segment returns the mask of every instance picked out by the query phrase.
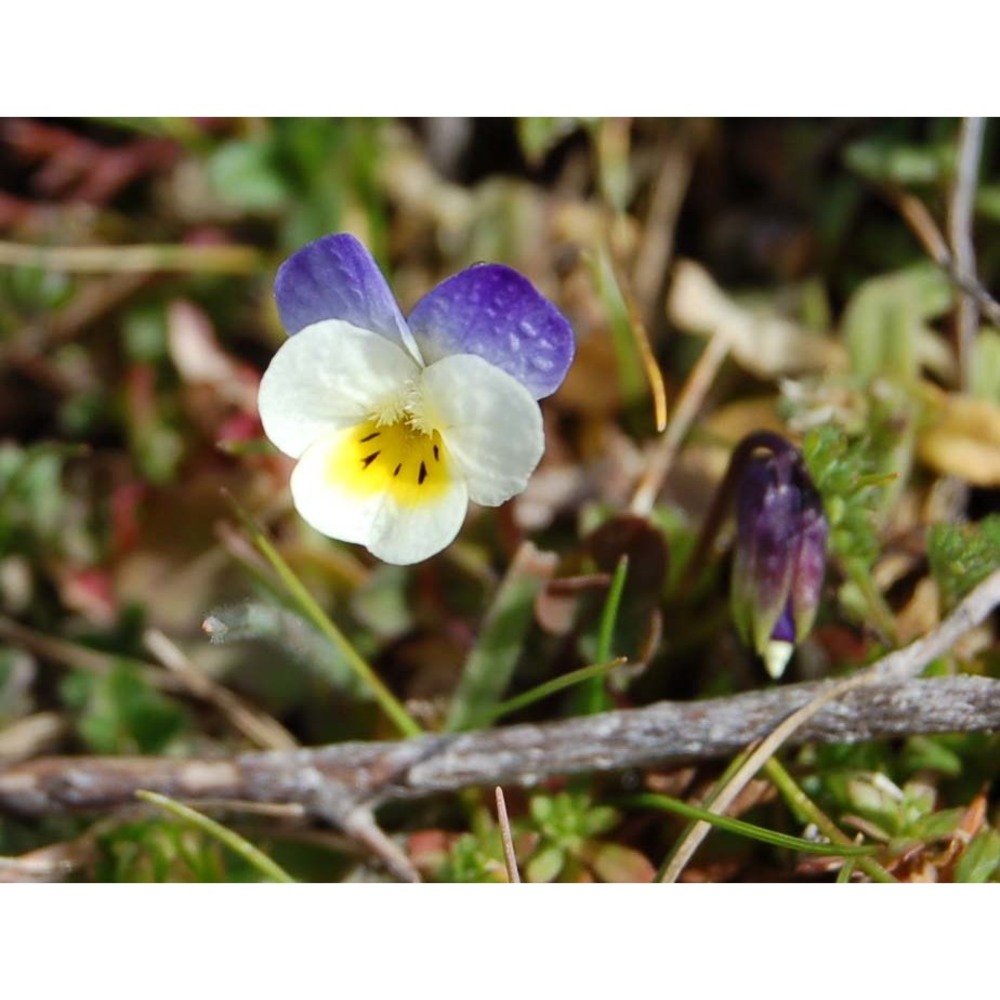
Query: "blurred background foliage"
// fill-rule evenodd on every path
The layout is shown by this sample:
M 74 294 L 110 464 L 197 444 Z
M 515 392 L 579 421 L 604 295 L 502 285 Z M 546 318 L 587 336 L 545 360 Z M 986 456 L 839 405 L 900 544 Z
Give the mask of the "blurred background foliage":
M 180 119 L 0 120 L 0 764 L 53 753 L 208 755 L 396 735 L 340 647 L 329 643 L 255 548 L 224 493 L 264 523 L 286 564 L 425 729 L 465 728 L 729 693 L 767 684 L 760 663 L 738 643 L 728 613 L 726 544 L 698 569 L 696 587 L 677 585 L 732 446 L 750 430 L 773 429 L 802 445 L 831 522 L 830 565 L 818 624 L 788 669 L 791 681 L 845 673 L 924 633 L 1000 561 L 1000 331 L 989 309 L 971 308 L 934 256 L 935 240 L 954 251 L 962 127 L 960 120 L 358 119 Z M 263 440 L 255 406 L 258 378 L 283 337 L 269 290 L 278 263 L 307 240 L 345 229 L 363 239 L 383 265 L 405 311 L 436 282 L 478 259 L 507 262 L 523 272 L 569 316 L 578 336 L 578 358 L 564 387 L 544 404 L 548 451 L 526 493 L 501 509 L 474 511 L 455 545 L 427 563 L 402 570 L 315 534 L 294 515 L 286 488 L 291 465 Z M 997 738 L 978 734 L 812 749 L 785 755 L 806 792 L 850 833 L 861 832 L 900 879 L 998 879 Z M 510 800 L 517 857 L 527 880 L 650 880 L 683 823 L 627 798 L 642 789 L 697 801 L 719 770 L 707 767 L 553 783 Z M 0 856 L 37 858 L 42 877 L 151 881 L 260 879 L 268 874 L 178 816 L 141 806 L 126 814 L 37 822 L 0 815 Z M 391 806 L 382 819 L 426 879 L 505 879 L 492 799 L 472 790 L 455 798 Z M 384 878 L 347 839 L 282 816 L 227 813 L 221 818 L 301 880 Z M 844 863 L 717 831 L 686 871 L 689 879 L 834 879 Z M 1000 152 L 996 127 L 988 125 L 965 227 L 982 287 L 1000 286 Z M 999 674 L 992 625 L 972 631 L 934 670 Z M 801 835 L 801 824 L 771 786 L 759 781 L 736 814 L 772 830 Z M 673 451 L 653 479 L 666 420 Z M 690 390 L 695 409 L 681 422 L 673 407 Z M 204 683 L 237 695 L 238 704 L 205 694 Z M 557 679 L 622 658 L 567 685 Z

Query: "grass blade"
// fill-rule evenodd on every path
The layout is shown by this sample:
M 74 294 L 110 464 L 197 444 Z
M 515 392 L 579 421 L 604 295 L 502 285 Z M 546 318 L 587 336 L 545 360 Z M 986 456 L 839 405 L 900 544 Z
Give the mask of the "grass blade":
M 508 686 L 523 647 L 523 638 L 532 620 L 535 598 L 555 570 L 556 556 L 542 552 L 526 541 L 518 550 L 486 616 L 478 638 L 466 661 L 463 673 L 453 699 L 446 726 L 449 731 L 467 730 L 487 725 L 496 717 L 501 698 Z
M 402 734 L 409 737 L 421 735 L 422 729 L 330 618 L 321 608 L 270 541 L 263 529 L 249 513 L 227 494 L 237 514 L 247 529 L 255 546 L 268 562 L 283 584 L 304 617 L 341 653 L 352 670 L 370 691 L 385 713 L 394 723 Z
M 649 793 L 629 798 L 624 805 L 649 807 L 675 813 L 693 820 L 703 820 L 718 828 L 768 844 L 804 853 L 842 857 L 855 857 L 869 854 L 878 848 L 873 846 L 821 843 L 778 832 L 726 816 L 721 816 L 704 809 L 665 795 Z
M 197 828 L 220 842 L 249 863 L 268 879 L 283 883 L 295 883 L 294 879 L 269 857 L 230 829 L 190 807 L 161 794 L 145 790 L 138 790 L 135 794 L 137 798 L 150 804 Z
M 498 705 L 494 711 L 490 721 L 494 721 L 567 688 L 594 678 L 602 677 L 615 667 L 623 665 L 627 661 L 625 657 L 618 657 L 605 662 L 586 666 L 562 675 L 539 685 Z

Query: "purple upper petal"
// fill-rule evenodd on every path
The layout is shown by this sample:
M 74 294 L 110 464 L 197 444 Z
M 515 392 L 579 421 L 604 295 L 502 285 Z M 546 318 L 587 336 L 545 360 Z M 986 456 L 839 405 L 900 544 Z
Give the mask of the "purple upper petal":
M 460 353 L 476 354 L 516 378 L 538 399 L 553 393 L 562 382 L 573 358 L 575 347 L 572 329 L 564 316 L 517 271 L 499 264 L 479 264 L 465 270 L 442 282 L 419 301 L 409 318 L 409 324 L 427 364 L 448 355 Z
M 320 238 L 297 251 L 280 266 L 275 281 L 274 292 L 282 324 L 290 335 L 318 321 L 339 318 L 360 328 L 378 333 L 398 343 L 408 340 L 406 325 L 395 299 L 377 264 L 367 249 L 351 234 L 335 234 Z

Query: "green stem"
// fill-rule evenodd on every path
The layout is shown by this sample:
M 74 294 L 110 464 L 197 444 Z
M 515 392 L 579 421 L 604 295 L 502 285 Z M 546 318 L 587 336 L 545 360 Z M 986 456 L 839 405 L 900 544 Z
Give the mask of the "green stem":
M 628 555 L 622 555 L 616 566 L 600 621 L 597 640 L 596 660 L 600 665 L 612 660 L 612 649 L 619 610 L 628 570 Z M 586 693 L 586 714 L 593 714 L 606 710 L 609 705 L 602 674 L 598 674 L 591 680 Z
M 145 790 L 139 790 L 135 792 L 136 797 L 159 808 L 192 825 L 219 841 L 245 860 L 266 877 L 276 882 L 287 883 L 295 883 L 294 879 L 268 856 L 231 830 L 190 807 L 161 794 Z
M 874 850 L 875 846 L 855 845 L 846 846 L 812 841 L 774 831 L 730 817 L 720 815 L 669 796 L 649 793 L 629 798 L 623 804 L 656 808 L 675 813 L 693 820 L 703 820 L 718 828 L 769 844 L 805 853 L 843 857 L 851 857 L 867 854 Z
M 724 772 L 717 780 L 704 800 L 704 806 L 709 809 L 730 780 L 740 769 L 749 757 L 752 751 L 751 747 L 743 751 L 730 761 Z M 693 833 L 696 825 L 700 820 L 692 819 L 682 832 L 662 863 L 654 880 L 659 883 L 664 881 L 680 846 L 686 843 Z M 712 813 L 714 817 L 720 814 Z
M 861 564 L 855 560 L 848 560 L 845 567 L 848 577 L 858 589 L 866 603 L 876 628 L 894 646 L 898 645 L 895 619 L 881 592 L 875 584 L 870 572 Z
M 832 843 L 845 847 L 854 846 L 852 841 L 835 824 L 805 793 L 775 757 L 770 757 L 762 769 L 785 799 L 789 806 L 803 821 L 813 823 Z M 857 860 L 857 864 L 874 882 L 891 883 L 898 881 L 873 858 L 861 856 Z
M 325 613 L 269 540 L 260 525 L 230 497 L 235 509 L 251 534 L 255 545 L 270 564 L 306 618 L 344 657 L 350 667 L 371 692 L 387 716 L 391 719 L 402 734 L 408 737 L 419 736 L 424 732 L 341 631 Z
M 562 675 L 539 685 L 498 705 L 493 711 L 490 721 L 494 721 L 503 716 L 510 714 L 566 688 L 594 678 L 602 677 L 615 667 L 627 662 L 626 657 L 618 657 L 605 662 L 586 666 Z

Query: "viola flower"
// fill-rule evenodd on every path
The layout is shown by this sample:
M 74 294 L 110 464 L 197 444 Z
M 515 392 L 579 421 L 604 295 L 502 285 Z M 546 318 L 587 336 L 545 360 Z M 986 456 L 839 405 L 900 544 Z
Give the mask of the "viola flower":
M 818 609 L 824 576 L 828 525 L 819 495 L 812 483 L 798 449 L 777 435 L 761 433 L 747 437 L 734 454 L 747 455 L 739 476 L 737 491 L 737 536 L 732 574 L 732 603 L 734 619 L 742 638 L 760 654 L 771 678 L 781 677 L 796 645 L 803 640 L 812 627 Z
M 516 270 L 497 264 L 478 264 L 442 282 L 422 299 L 406 321 L 373 257 L 354 236 L 336 233 L 305 246 L 280 266 L 274 286 L 281 321 L 291 336 L 276 353 L 261 382 L 258 403 L 265 434 L 282 452 L 298 460 L 290 481 L 294 504 L 306 522 L 329 537 L 362 544 L 386 563 L 409 564 L 424 560 L 447 546 L 459 532 L 470 501 L 495 507 L 524 489 L 543 452 L 544 438 L 538 401 L 559 387 L 574 356 L 573 332 L 565 318 Z

